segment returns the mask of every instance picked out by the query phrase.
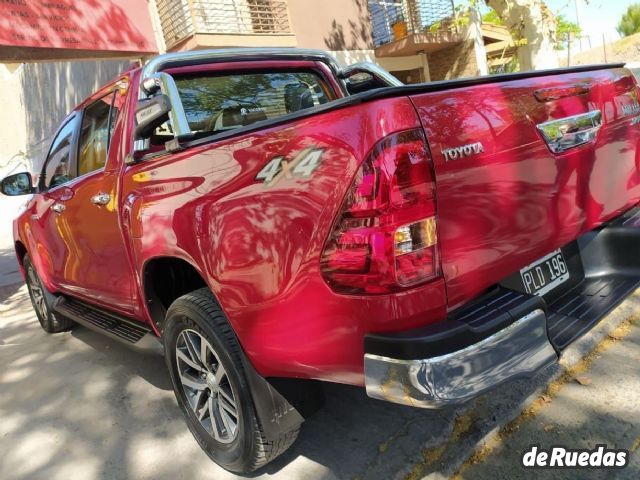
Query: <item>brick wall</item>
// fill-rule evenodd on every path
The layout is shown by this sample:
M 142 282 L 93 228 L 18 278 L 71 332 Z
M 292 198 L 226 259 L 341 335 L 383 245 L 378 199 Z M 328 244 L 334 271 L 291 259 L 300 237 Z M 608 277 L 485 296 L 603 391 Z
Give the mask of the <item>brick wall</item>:
M 477 76 L 479 72 L 474 50 L 474 45 L 473 41 L 467 41 L 439 51 L 433 52 L 428 54 L 428 60 L 430 76 L 431 81 L 443 80 L 455 78 Z

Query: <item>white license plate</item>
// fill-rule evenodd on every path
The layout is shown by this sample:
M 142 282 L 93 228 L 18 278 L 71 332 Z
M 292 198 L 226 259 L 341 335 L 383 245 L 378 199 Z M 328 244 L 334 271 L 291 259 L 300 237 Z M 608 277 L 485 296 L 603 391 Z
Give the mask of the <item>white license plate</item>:
M 560 248 L 524 268 L 520 270 L 520 274 L 527 293 L 542 296 L 569 279 L 569 273 L 567 265 Z

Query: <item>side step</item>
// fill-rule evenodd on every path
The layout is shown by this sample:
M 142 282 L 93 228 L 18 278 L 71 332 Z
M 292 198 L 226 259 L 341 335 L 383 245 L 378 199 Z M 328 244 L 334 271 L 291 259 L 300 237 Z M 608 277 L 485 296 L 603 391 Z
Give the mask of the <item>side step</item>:
M 54 311 L 86 327 L 142 352 L 148 353 L 163 354 L 162 345 L 151 329 L 139 323 L 112 312 L 87 304 L 71 297 L 60 296 L 54 307 Z

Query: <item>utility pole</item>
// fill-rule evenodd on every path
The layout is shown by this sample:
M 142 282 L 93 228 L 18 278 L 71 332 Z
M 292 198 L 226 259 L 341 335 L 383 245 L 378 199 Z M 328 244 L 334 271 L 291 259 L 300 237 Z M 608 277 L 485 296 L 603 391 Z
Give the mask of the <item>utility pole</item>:
M 574 0 L 575 9 L 576 13 L 576 24 L 580 27 L 581 25 L 580 20 L 581 16 L 582 0 Z M 582 36 L 580 33 L 578 37 L 579 43 L 579 51 L 581 52 L 583 51 L 582 44 Z
M 603 40 L 603 44 L 604 58 L 604 62 L 607 63 L 607 59 L 606 42 L 605 36 L 604 32 L 602 36 Z

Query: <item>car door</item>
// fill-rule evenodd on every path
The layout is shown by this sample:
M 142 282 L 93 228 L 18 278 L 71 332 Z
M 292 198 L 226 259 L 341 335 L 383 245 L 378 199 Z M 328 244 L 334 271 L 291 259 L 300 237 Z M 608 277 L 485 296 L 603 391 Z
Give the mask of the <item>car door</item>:
M 76 130 L 71 147 L 73 153 L 66 162 L 70 167 L 59 173 L 58 158 L 50 154 L 43 171 L 46 188 L 43 197 L 47 206 L 49 243 L 55 248 L 53 275 L 53 280 L 61 290 L 91 302 L 103 305 L 126 314 L 134 311 L 132 298 L 134 285 L 134 278 L 125 243 L 120 227 L 117 199 L 118 168 L 122 160 L 115 149 L 109 150 L 125 95 L 122 89 L 113 87 L 96 96 L 78 114 L 74 123 Z
M 38 188 L 39 194 L 34 195 L 32 211 L 28 231 L 32 253 L 41 277 L 45 279 L 50 289 L 56 290 L 61 287 L 65 270 L 71 261 L 70 255 L 70 249 L 63 239 L 61 232 L 64 227 L 61 215 L 65 203 L 74 193 L 68 186 L 76 176 L 77 171 L 74 148 L 80 120 L 77 112 L 73 112 L 63 123 L 54 137 L 42 169 L 38 177 Z

